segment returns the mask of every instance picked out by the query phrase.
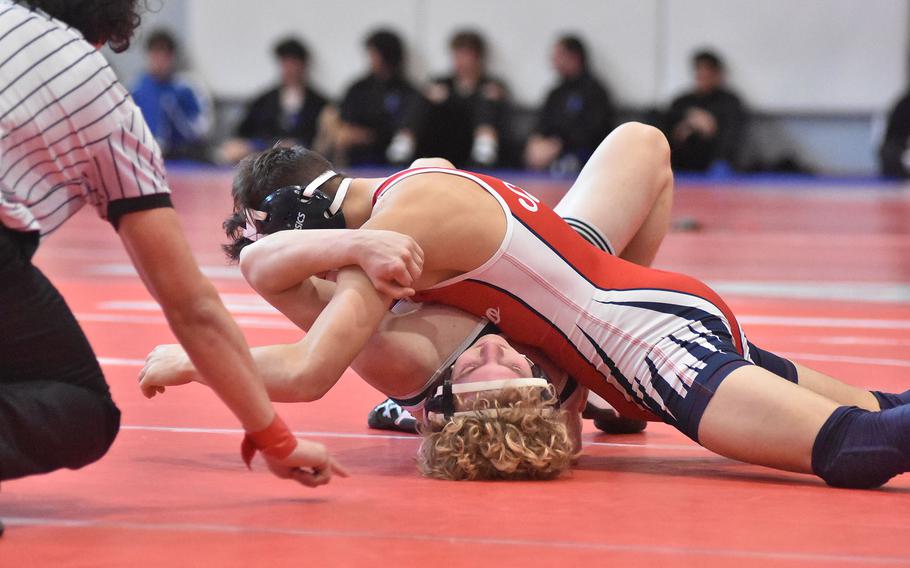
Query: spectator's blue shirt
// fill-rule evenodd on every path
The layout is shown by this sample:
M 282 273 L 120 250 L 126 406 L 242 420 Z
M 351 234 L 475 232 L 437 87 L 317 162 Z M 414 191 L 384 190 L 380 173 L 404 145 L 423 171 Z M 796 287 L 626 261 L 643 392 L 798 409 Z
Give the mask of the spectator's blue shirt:
M 135 102 L 142 112 L 151 131 L 166 154 L 203 141 L 207 129 L 204 103 L 201 96 L 189 85 L 173 77 L 163 82 L 148 74 L 143 74 L 136 84 L 132 94 Z

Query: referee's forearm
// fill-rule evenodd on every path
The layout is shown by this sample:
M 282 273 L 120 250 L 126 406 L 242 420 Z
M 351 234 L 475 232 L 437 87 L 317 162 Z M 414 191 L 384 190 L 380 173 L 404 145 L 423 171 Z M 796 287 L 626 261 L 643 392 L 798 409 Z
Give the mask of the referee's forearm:
M 256 373 L 248 347 L 239 329 L 228 313 L 212 284 L 202 274 L 193 258 L 174 211 L 168 207 L 128 213 L 120 220 L 118 232 L 145 285 L 162 307 L 173 331 L 207 385 L 211 387 L 239 419 L 248 431 L 263 430 L 272 420 L 274 413 L 263 385 Z
M 224 402 L 234 413 L 248 431 L 257 431 L 267 427 L 275 414 L 262 381 L 256 373 L 255 366 L 244 337 L 213 289 L 209 292 L 193 296 L 188 300 L 175 305 L 164 305 L 165 313 L 171 328 L 204 381 Z

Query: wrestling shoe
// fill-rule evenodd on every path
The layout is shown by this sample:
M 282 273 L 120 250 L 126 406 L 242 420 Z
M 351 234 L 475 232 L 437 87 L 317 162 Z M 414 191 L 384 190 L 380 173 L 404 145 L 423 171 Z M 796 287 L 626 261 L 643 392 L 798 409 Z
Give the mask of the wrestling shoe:
M 627 418 L 620 416 L 616 411 L 611 408 L 599 408 L 589 402 L 586 405 L 582 413 L 582 417 L 586 419 L 593 419 L 595 426 L 603 432 L 610 434 L 631 434 L 643 432 L 647 426 L 647 422 L 643 420 Z
M 368 427 L 375 429 L 389 430 L 417 434 L 417 421 L 409 411 L 404 409 L 391 399 L 387 399 L 372 409 L 368 416 Z

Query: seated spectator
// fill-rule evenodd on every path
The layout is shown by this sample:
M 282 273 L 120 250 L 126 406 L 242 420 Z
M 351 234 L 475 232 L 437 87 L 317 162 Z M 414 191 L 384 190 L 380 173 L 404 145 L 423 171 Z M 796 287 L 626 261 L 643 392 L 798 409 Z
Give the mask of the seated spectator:
M 364 77 L 355 82 L 348 90 L 341 105 L 340 122 L 334 137 L 335 162 L 340 164 L 363 165 L 383 164 L 387 162 L 386 153 L 395 133 L 401 129 L 418 95 L 416 91 L 404 76 L 404 51 L 401 39 L 393 31 L 379 29 L 368 36 L 365 43 L 369 58 L 370 72 Z
M 700 51 L 694 55 L 692 60 L 695 77 L 695 86 L 693 91 L 682 95 L 674 100 L 664 121 L 665 131 L 670 141 L 672 150 L 672 162 L 674 169 L 693 171 L 725 171 L 738 168 L 745 124 L 747 119 L 745 110 L 739 98 L 724 85 L 725 76 L 723 63 L 719 56 L 709 51 Z
M 158 30 L 150 34 L 146 43 L 147 69 L 140 77 L 133 89 L 132 95 L 135 102 L 140 109 L 165 158 L 174 159 L 205 159 L 207 151 L 206 145 L 211 123 L 211 105 L 207 93 L 187 77 L 176 72 L 177 43 L 168 31 Z
M 235 163 L 253 151 L 261 150 L 279 142 L 294 145 L 313 146 L 318 132 L 321 116 L 329 106 L 326 98 L 309 85 L 308 74 L 309 52 L 302 42 L 294 38 L 288 38 L 279 42 L 274 49 L 274 54 L 279 66 L 280 80 L 278 85 L 257 97 L 249 106 L 236 131 L 236 137 L 223 144 L 220 153 L 221 162 Z
M 560 79 L 560 83 L 548 94 L 538 119 L 537 125 L 528 142 L 525 151 L 525 162 L 529 168 L 539 170 L 550 168 L 575 172 L 588 158 L 615 124 L 615 110 L 605 86 L 589 71 L 587 51 L 581 40 L 575 36 L 564 36 L 557 41 L 552 54 L 552 64 Z
M 389 149 L 388 158 L 392 163 L 402 163 L 410 160 L 414 154 L 416 137 L 416 154 L 420 156 L 437 156 L 447 158 L 459 167 L 472 166 L 490 167 L 497 163 L 500 135 L 505 117 L 506 89 L 502 82 L 486 74 L 486 44 L 482 36 L 473 31 L 460 31 L 453 36 L 450 42 L 452 61 L 452 74 L 432 80 L 416 103 L 404 129 L 397 135 Z
M 907 92 L 898 102 L 888 115 L 887 126 L 884 139 L 879 151 L 881 173 L 885 176 L 905 178 L 910 177 L 910 92 Z

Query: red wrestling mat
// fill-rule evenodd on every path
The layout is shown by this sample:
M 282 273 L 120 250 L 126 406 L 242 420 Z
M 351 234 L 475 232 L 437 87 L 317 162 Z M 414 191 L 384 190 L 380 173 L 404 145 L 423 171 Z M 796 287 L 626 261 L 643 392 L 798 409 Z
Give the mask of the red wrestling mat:
M 240 461 L 238 425 L 206 389 L 192 384 L 149 402 L 139 394 L 135 379 L 145 355 L 155 344 L 174 341 L 161 315 L 130 270 L 111 229 L 86 210 L 46 242 L 37 260 L 62 290 L 95 346 L 123 415 L 123 430 L 109 455 L 89 468 L 5 483 L 0 494 L 0 516 L 8 526 L 0 545 L 0 567 L 238 566 L 556 566 L 910 566 L 910 474 L 877 491 L 833 490 L 813 478 L 735 463 L 703 450 L 670 428 L 654 424 L 642 435 L 607 437 L 589 429 L 584 457 L 574 473 L 556 481 L 535 483 L 460 483 L 425 480 L 418 475 L 413 461 L 416 438 L 369 432 L 365 413 L 382 398 L 350 372 L 324 400 L 308 405 L 284 405 L 280 411 L 293 429 L 326 444 L 353 474 L 314 491 L 272 478 L 258 461 L 250 474 Z M 828 192 L 774 188 L 681 188 L 677 194 L 677 216 L 694 215 L 705 225 L 701 232 L 670 234 L 657 266 L 682 270 L 718 284 L 754 342 L 858 385 L 901 391 L 910 388 L 910 196 L 904 191 L 841 187 Z M 206 265 L 253 345 L 297 339 L 299 333 L 254 296 L 232 269 L 226 269 L 216 248 L 221 218 L 228 207 L 226 173 L 177 172 L 172 177 L 176 200 L 201 263 Z M 525 186 L 553 204 L 566 186 L 529 181 Z M 857 292 L 877 301 L 855 301 Z

